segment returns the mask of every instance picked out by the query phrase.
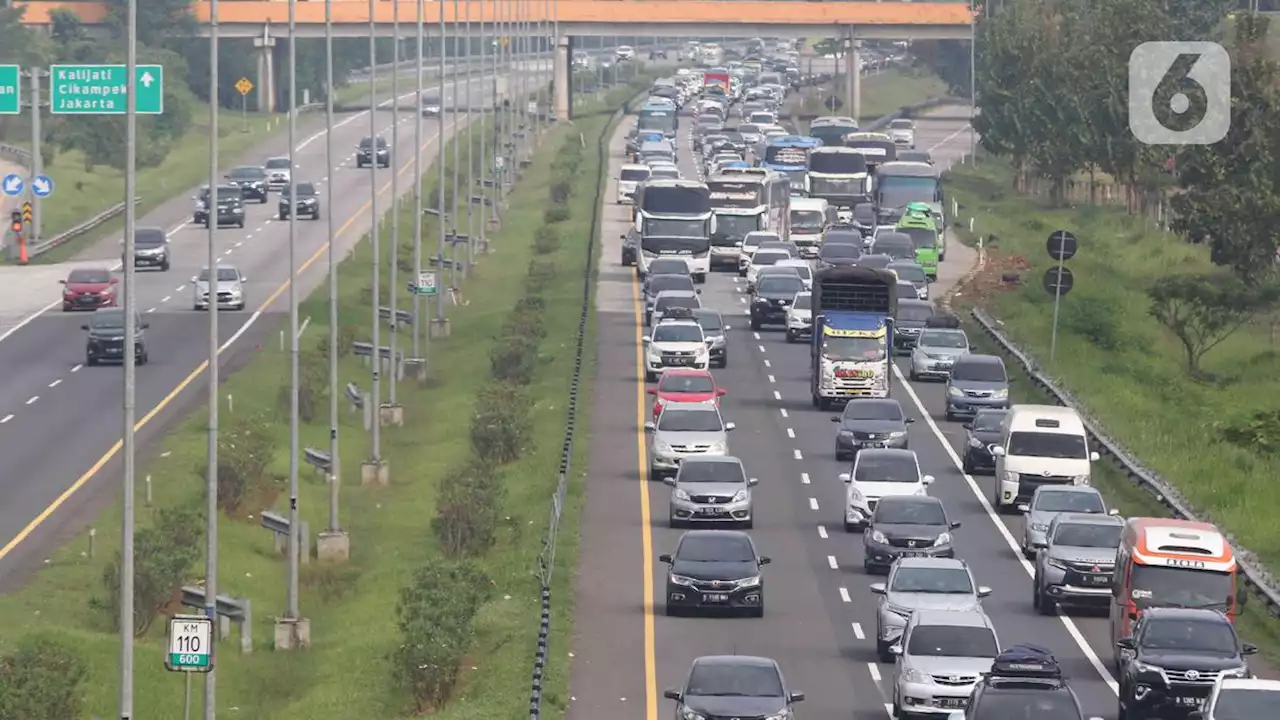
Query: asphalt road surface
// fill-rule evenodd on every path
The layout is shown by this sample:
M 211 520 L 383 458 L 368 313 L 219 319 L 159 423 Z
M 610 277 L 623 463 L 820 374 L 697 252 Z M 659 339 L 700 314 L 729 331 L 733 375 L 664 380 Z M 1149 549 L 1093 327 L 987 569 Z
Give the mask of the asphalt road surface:
M 849 466 L 835 461 L 832 413 L 813 410 L 809 397 L 807 344 L 788 345 L 781 330 L 749 331 L 743 283 L 733 274 L 712 274 L 702 292 L 703 304 L 722 310 L 731 326 L 728 369 L 713 371 L 728 394 L 721 405 L 726 419 L 737 424 L 729 446 L 759 483 L 755 491 L 756 526 L 752 533 L 762 552 L 775 560 L 764 572 L 766 607 L 764 619 L 668 618 L 662 613 L 665 572 L 656 555 L 672 550 L 680 532 L 666 527 L 669 488 L 647 478 L 647 450 L 641 425 L 650 408 L 639 367 L 638 290 L 632 269 L 618 266 L 620 237 L 628 225 L 629 208 L 606 205 L 597 304 L 599 315 L 599 378 L 592 432 L 570 716 L 574 718 L 609 716 L 653 720 L 674 710 L 660 691 L 680 685 L 692 659 L 704 654 L 757 654 L 777 658 L 792 688 L 808 695 L 796 709 L 798 717 L 884 719 L 889 712 L 893 667 L 875 661 L 876 598 L 867 587 L 878 580 L 862 571 L 861 539 L 841 529 L 845 488 L 836 476 Z M 908 383 L 901 360 L 893 391 L 911 417 L 910 445 L 918 454 L 923 472 L 937 478 L 930 490 L 964 526 L 955 533 L 958 554 L 971 565 L 979 582 L 995 590 L 985 603 L 1003 645 L 1033 641 L 1053 650 L 1089 716 L 1115 717 L 1116 705 L 1105 617 L 1042 617 L 1032 609 L 1030 569 L 1015 548 L 1022 520 L 994 516 L 988 504 L 992 478 L 964 476 L 957 457 L 966 436 L 959 423 L 944 422 L 941 383 Z M 917 143 L 945 167 L 969 151 L 970 138 L 963 107 L 944 107 L 917 119 Z M 933 295 L 939 298 L 971 268 L 976 254 L 952 238 Z M 623 162 L 621 131 L 611 144 L 611 179 Z M 685 174 L 697 178 L 697 170 L 687 162 Z M 611 180 L 604 197 L 615 197 Z
M 0 388 L 0 456 L 6 461 L 0 487 L 0 584 L 20 569 L 37 565 L 42 557 L 37 551 L 72 534 L 114 487 L 107 479 L 118 477 L 118 449 L 120 444 L 122 375 L 120 367 L 84 367 L 85 338 L 80 326 L 88 316 L 49 307 L 0 335 L 0 366 L 6 379 Z M 207 314 L 193 310 L 192 278 L 207 264 L 206 229 L 190 224 L 191 202 L 186 193 L 139 220 L 139 226 L 165 227 L 171 240 L 171 271 L 137 271 L 136 306 L 150 326 L 146 336 L 151 363 L 138 369 L 136 393 L 141 443 L 153 438 L 187 398 L 197 400 L 209 352 Z M 295 182 L 316 182 L 325 201 L 325 183 L 333 183 L 335 206 L 321 209 L 335 218 L 337 250 L 344 258 L 370 225 L 371 171 L 355 169 L 354 150 L 360 139 L 375 132 L 388 138 L 394 153 L 391 169 L 378 169 L 379 213 L 390 207 L 391 174 L 399 173 L 399 191 L 406 194 L 413 186 L 414 112 L 401 112 L 399 126 L 393 129 L 390 111 L 341 116 L 333 129 L 334 154 L 341 164 L 327 177 L 323 120 L 309 119 L 306 132 L 297 132 Z M 273 334 L 267 316 L 287 315 L 287 285 L 291 272 L 288 249 L 289 222 L 276 219 L 277 197 L 274 193 L 265 205 L 246 204 L 246 228 L 221 228 L 217 233 L 219 263 L 235 265 L 250 279 L 246 285 L 247 310 L 220 313 L 221 365 L 235 364 L 251 358 L 254 346 Z M 297 220 L 298 283 L 303 296 L 327 278 L 327 221 Z M 87 265 L 119 266 L 120 241 L 113 237 L 87 253 Z M 433 165 L 440 131 L 438 120 L 424 120 L 423 169 Z M 497 82 L 472 80 L 471 97 L 481 103 L 508 90 L 509 78 Z M 37 307 L 57 300 L 60 287 L 51 280 Z M 289 154 L 286 137 L 262 157 Z M 527 65 L 520 69 L 546 81 L 546 69 Z M 442 92 L 447 108 L 455 89 L 446 84 Z M 445 134 L 451 137 L 455 124 L 446 111 Z M 466 86 L 457 89 L 458 99 L 468 102 Z

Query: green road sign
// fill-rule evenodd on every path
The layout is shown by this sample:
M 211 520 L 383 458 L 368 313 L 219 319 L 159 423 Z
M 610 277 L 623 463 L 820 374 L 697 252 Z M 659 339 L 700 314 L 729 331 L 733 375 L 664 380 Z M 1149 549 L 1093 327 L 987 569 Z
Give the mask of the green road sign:
M 127 69 L 125 65 L 52 65 L 50 69 L 51 98 L 49 111 L 53 114 L 96 115 L 122 115 L 126 113 L 127 95 Z M 163 67 L 159 65 L 137 65 L 136 70 L 136 112 L 140 114 L 162 114 L 164 109 L 163 94 Z
M 20 114 L 21 110 L 21 92 L 20 69 L 19 65 L 0 65 L 0 115 Z

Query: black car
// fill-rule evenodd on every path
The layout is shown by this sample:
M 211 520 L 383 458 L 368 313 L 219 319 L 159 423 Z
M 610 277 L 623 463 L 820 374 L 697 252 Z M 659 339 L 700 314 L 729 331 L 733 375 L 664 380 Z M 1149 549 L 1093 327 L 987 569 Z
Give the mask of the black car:
M 669 565 L 666 587 L 666 615 L 677 615 L 686 610 L 738 610 L 755 617 L 763 617 L 763 588 L 760 568 L 770 562 L 770 558 L 759 555 L 752 540 L 745 532 L 722 530 L 697 530 L 683 533 L 674 554 L 662 554 L 659 559 Z
M 829 229 L 824 235 L 823 245 L 841 246 L 850 245 L 854 245 L 861 251 L 864 246 L 864 240 L 861 234 L 855 229 L 842 227 Z
M 695 287 L 692 277 L 687 274 L 656 274 L 652 272 L 646 274 L 642 288 L 645 313 L 645 326 L 652 324 L 652 316 L 656 299 L 659 293 L 666 291 L 686 291 L 697 294 L 701 292 Z
M 356 166 L 360 168 L 373 165 L 375 161 L 379 167 L 391 167 L 390 147 L 386 139 L 380 136 L 375 139 L 371 137 L 366 137 L 362 139 L 357 147 Z
M 265 169 L 259 166 L 239 166 L 231 170 L 226 177 L 228 182 L 239 187 L 244 200 L 255 200 L 262 205 L 269 201 L 268 175 Z
M 219 185 L 217 189 L 213 212 L 215 220 L 217 226 L 232 225 L 243 228 L 245 223 L 242 190 L 236 185 Z M 193 216 L 193 223 L 203 225 L 207 228 L 210 224 L 210 194 L 208 186 L 204 186 L 196 198 L 196 206 Z
M 1250 677 L 1249 669 L 1245 657 L 1257 653 L 1256 645 L 1240 642 L 1231 621 L 1216 609 L 1154 607 L 1143 610 L 1135 623 L 1132 636 L 1117 641 L 1119 719 L 1136 720 L 1140 718 L 1182 716 L 1200 710 L 1219 677 Z
M 1037 718 L 1041 720 L 1084 720 L 1084 714 L 1076 696 L 1064 680 L 1061 669 L 1053 655 L 1046 649 L 1030 644 L 1009 646 L 995 659 L 989 672 L 983 675 L 975 687 L 964 714 L 966 720 L 1008 720 L 1012 718 Z
M 769 658 L 740 655 L 705 656 L 694 659 L 682 690 L 664 690 L 664 697 L 676 701 L 676 719 L 697 718 L 704 720 L 728 720 L 740 718 L 776 718 L 791 717 L 791 705 L 805 700 L 802 692 L 788 692 L 784 678 L 776 662 Z
M 157 268 L 161 271 L 169 271 L 171 262 L 169 242 L 165 230 L 158 227 L 140 227 L 135 229 L 134 238 L 134 254 L 133 261 L 135 268 Z
M 866 267 L 874 269 L 884 269 L 895 260 L 892 257 L 884 254 L 870 253 L 859 256 L 855 264 L 860 267 Z
M 900 298 L 898 302 L 898 312 L 894 319 L 894 347 L 897 354 L 910 354 L 911 350 L 930 319 L 937 313 L 931 302 L 922 300 Z M 914 285 L 911 287 L 910 294 L 915 295 Z
M 916 255 L 915 246 L 910 236 L 899 232 L 882 232 L 873 240 L 871 249 L 872 253 L 887 255 L 896 260 L 915 262 Z
M 864 554 L 864 568 L 869 574 L 886 573 L 897 558 L 920 556 L 952 558 L 955 554 L 950 531 L 959 528 L 962 523 L 950 521 L 940 499 L 927 496 L 887 496 L 879 500 L 863 534 Z
M 317 189 L 312 183 L 300 183 L 296 185 L 297 195 L 296 205 L 299 218 L 305 216 L 313 220 L 319 220 L 321 215 L 320 200 Z M 290 203 L 291 188 L 287 186 L 281 189 L 278 207 L 278 219 L 285 220 L 289 218 L 290 208 L 294 203 Z
M 94 312 L 89 322 L 80 327 L 88 333 L 86 344 L 86 366 L 95 366 L 105 362 L 123 362 L 124 356 L 125 315 L 123 308 L 102 308 Z M 146 365 L 149 358 L 146 347 L 145 330 L 150 326 L 135 312 L 135 361 L 137 365 Z
M 667 60 L 667 53 L 665 49 L 659 48 L 655 48 L 650 50 L 649 55 L 649 60 L 658 60 L 656 59 Z
M 856 265 L 859 258 L 862 254 L 861 244 L 847 243 L 838 243 L 832 244 L 829 239 L 819 248 L 818 262 L 820 268 L 843 267 L 848 267 Z
M 962 463 L 964 472 L 968 474 L 983 473 L 994 473 L 995 461 L 990 451 L 990 447 L 998 444 L 1001 440 L 1000 426 L 1009 411 L 993 409 L 989 410 L 979 410 L 972 420 L 963 424 L 968 433 Z
M 721 368 L 727 368 L 727 332 L 732 328 L 724 323 L 721 313 L 713 309 L 707 308 L 699 308 L 692 311 L 703 330 L 705 340 L 709 343 L 709 356 L 712 365 Z
M 907 429 L 915 420 L 906 416 L 897 400 L 890 398 L 855 398 L 848 401 L 840 415 L 832 417 L 831 421 L 838 424 L 836 440 L 836 457 L 838 461 L 848 459 L 863 448 L 888 448 L 907 449 L 909 445 Z
M 767 275 L 757 282 L 750 304 L 750 328 L 757 331 L 767 324 L 786 325 L 786 314 L 790 304 L 797 294 L 805 290 L 804 281 L 797 275 Z

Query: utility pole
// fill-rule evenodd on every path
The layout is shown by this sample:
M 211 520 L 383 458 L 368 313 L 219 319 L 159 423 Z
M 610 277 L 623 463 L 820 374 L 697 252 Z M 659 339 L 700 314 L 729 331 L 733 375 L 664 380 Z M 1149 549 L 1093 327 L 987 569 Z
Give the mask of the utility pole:
M 460 215 L 458 201 L 459 167 L 459 150 L 458 143 L 454 142 L 449 144 L 452 150 L 452 188 L 449 214 L 450 236 L 450 290 L 456 293 L 460 285 L 457 248 L 459 242 L 457 237 Z M 459 20 L 461 16 L 459 0 L 453 0 L 451 26 L 453 33 L 451 46 L 455 57 L 452 69 L 452 94 L 454 101 L 451 105 L 452 126 L 456 134 L 460 128 L 459 101 L 461 84 L 459 74 L 459 65 L 461 58 L 459 47 L 460 36 L 458 32 Z M 440 143 L 444 145 L 446 136 L 442 133 Z
M 446 75 L 445 46 L 444 42 L 446 29 L 445 14 L 445 2 L 441 0 L 438 5 L 438 20 L 440 44 L 439 73 L 442 107 L 438 119 L 437 158 L 438 183 L 437 188 L 437 205 L 438 237 L 436 270 L 437 274 L 436 315 L 432 330 L 436 337 L 446 337 L 449 333 L 449 324 L 445 314 L 444 298 L 445 294 L 439 286 L 444 276 L 444 266 L 447 226 L 449 219 L 445 207 L 445 119 L 448 109 L 444 105 L 445 97 L 444 88 Z
M 137 0 L 127 0 L 126 61 L 127 82 L 126 115 L 125 201 L 123 310 L 125 317 L 123 358 L 123 437 L 122 446 L 124 467 L 122 509 L 122 533 L 120 575 L 120 609 L 121 655 L 120 720 L 133 720 L 134 658 L 134 587 L 135 461 L 136 367 L 137 326 L 134 253 L 135 249 L 136 207 L 134 200 L 136 184 L 136 132 Z M 41 153 L 37 144 L 33 149 L 33 157 Z M 40 111 L 37 107 L 32 109 L 37 116 Z
M 492 118 L 486 119 L 482 107 L 480 127 L 474 130 L 479 133 L 480 143 L 480 159 L 479 164 L 481 181 L 479 185 L 473 180 L 469 183 L 467 193 L 476 192 L 482 200 L 479 210 L 479 236 L 487 253 L 488 251 L 488 203 L 490 194 L 486 187 L 484 178 L 492 176 L 488 160 L 489 156 L 487 149 L 490 145 Z M 488 69 L 489 41 L 486 34 L 485 8 L 482 2 L 479 15 L 480 79 L 478 96 L 472 98 L 472 102 L 484 103 L 486 91 L 489 81 L 487 77 Z
M 401 425 L 403 418 L 402 411 L 397 398 L 397 389 L 400 364 L 397 357 L 398 349 L 397 295 L 398 273 L 397 263 L 400 244 L 400 232 L 399 210 L 401 206 L 398 177 L 400 173 L 393 163 L 391 170 L 391 239 L 389 255 L 389 319 L 388 323 L 390 362 L 388 404 L 378 410 L 380 424 L 385 413 L 390 424 Z M 393 153 L 399 151 L 400 99 L 399 70 L 401 46 L 399 2 L 392 1 L 393 23 L 393 63 L 394 71 L 392 77 L 392 135 L 391 142 Z M 416 114 L 421 115 L 421 101 L 420 96 L 414 103 Z M 414 145 L 415 156 L 421 153 L 419 146 Z M 380 289 L 375 285 L 375 292 L 380 293 Z
M 209 296 L 208 301 L 208 395 L 206 491 L 206 554 L 204 615 L 216 626 L 218 622 L 216 611 L 216 599 L 218 592 L 218 533 L 219 511 L 218 493 L 219 377 L 218 353 L 219 345 L 218 309 L 216 299 L 217 246 L 216 241 L 217 228 L 216 211 L 218 179 L 219 111 L 219 0 L 211 0 L 210 8 L 209 155 L 209 193 L 205 200 L 209 220 L 206 233 Z M 216 716 L 216 661 L 205 675 L 203 720 L 214 720 Z M 132 205 L 132 197 L 127 197 L 126 202 Z M 138 0 L 130 0 L 131 6 Z
M 472 109 L 475 99 L 472 94 L 472 73 L 468 72 L 465 77 L 465 95 L 467 104 L 465 110 L 465 132 L 458 134 L 459 139 L 466 138 L 467 143 L 466 156 L 466 182 L 454 192 L 460 192 L 466 213 L 467 243 L 467 274 L 471 273 L 475 262 L 476 234 L 473 222 L 473 205 L 471 201 L 471 193 L 474 186 L 474 150 L 472 116 Z M 469 70 L 475 44 L 471 32 L 471 2 L 467 2 L 463 37 L 465 38 Z
M 42 198 L 36 194 L 33 179 L 43 176 L 43 158 L 41 149 L 43 141 L 42 128 L 42 110 L 44 106 L 40 82 L 41 78 L 48 77 L 49 73 L 39 68 L 34 68 L 25 75 L 31 79 L 31 126 L 32 170 L 31 177 L 27 184 L 28 197 L 32 205 L 32 218 L 28 233 L 27 246 L 33 246 L 39 242 L 41 235 L 43 208 Z
M 381 457 L 381 370 L 382 366 L 380 320 L 380 220 L 378 198 L 378 158 L 379 142 L 376 85 L 376 73 L 371 72 L 368 78 L 370 109 L 369 113 L 371 146 L 370 173 L 370 203 L 372 256 L 371 323 L 373 353 L 370 361 L 372 386 L 370 398 L 372 415 L 370 456 L 362 465 L 362 484 L 389 485 L 389 464 Z M 375 13 L 377 0 L 368 0 L 369 18 L 368 35 L 370 67 L 377 67 Z M 393 163 L 394 147 L 388 147 L 389 163 Z
M 423 149 L 423 112 L 420 106 L 415 118 L 414 193 L 415 210 L 413 228 L 413 264 L 415 273 L 420 275 L 423 271 L 422 252 L 423 178 L 421 164 Z M 424 94 L 424 2 L 419 0 L 416 4 L 416 93 L 420 105 Z M 420 339 L 423 300 L 416 291 L 413 296 L 412 329 L 412 350 L 414 358 L 423 358 Z M 441 92 L 439 101 L 443 110 L 443 93 Z M 418 280 L 416 274 L 414 279 L 415 286 Z

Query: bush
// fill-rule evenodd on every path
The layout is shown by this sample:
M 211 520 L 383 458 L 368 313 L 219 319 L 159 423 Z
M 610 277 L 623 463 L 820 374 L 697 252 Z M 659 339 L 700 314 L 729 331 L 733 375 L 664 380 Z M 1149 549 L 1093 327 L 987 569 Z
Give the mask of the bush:
M 544 320 L 545 300 L 537 295 L 526 295 L 520 299 L 512 310 L 504 327 L 504 333 L 508 335 L 519 335 L 540 340 L 545 338 L 546 332 Z
M 470 429 L 470 440 L 473 452 L 478 459 L 492 465 L 504 464 L 519 459 L 523 450 L 522 445 L 529 431 L 528 404 L 518 385 L 508 382 L 495 382 L 484 388 L 478 398 Z
M 145 634 L 159 611 L 171 602 L 174 594 L 186 580 L 187 572 L 202 555 L 204 526 L 199 513 L 191 509 L 171 507 L 158 510 L 154 525 L 136 530 L 134 550 L 134 630 L 136 637 Z M 105 567 L 101 581 L 106 598 L 94 598 L 90 600 L 91 607 L 105 613 L 115 630 L 119 630 L 120 556 L 118 551 L 116 557 Z
M 567 204 L 555 204 L 548 207 L 544 210 L 544 223 L 551 224 L 567 221 L 572 215 L 570 208 Z
M 1269 456 L 1280 455 L 1280 410 L 1267 410 L 1255 412 L 1247 418 L 1235 421 L 1219 428 L 1219 436 L 1226 442 L 1240 448 L 1260 455 Z
M 1083 295 L 1061 303 L 1061 324 L 1064 329 L 1090 341 L 1105 351 L 1115 351 L 1120 349 L 1124 339 L 1117 308 L 1114 303 L 1089 295 Z
M 326 335 L 317 345 L 324 345 L 324 351 L 301 352 L 299 358 L 298 406 L 300 420 L 306 424 L 314 421 L 328 392 L 328 339 Z M 287 420 L 290 415 L 292 398 L 290 383 L 284 383 L 278 390 L 278 403 L 281 416 Z
M 527 386 L 532 380 L 537 368 L 539 338 L 518 334 L 511 334 L 497 340 L 490 352 L 491 375 L 495 380 Z
M 492 581 L 470 562 L 452 563 L 433 560 L 416 572 L 409 585 L 402 589 L 397 608 L 397 623 L 402 644 L 391 653 L 392 673 L 397 684 L 413 698 L 417 715 L 436 711 L 449 699 L 457 681 L 460 660 L 474 643 L 474 619 L 481 606 L 492 594 Z
M 480 556 L 493 546 L 502 510 L 504 489 L 500 477 L 493 467 L 473 460 L 467 466 L 451 471 L 441 480 L 437 502 L 437 513 L 432 528 L 444 551 L 449 557 Z
M 87 664 L 68 644 L 50 636 L 38 635 L 24 637 L 15 651 L 0 658 L 0 717 L 27 720 L 61 720 L 83 716 L 81 708 L 82 685 L 87 675 Z
M 567 179 L 561 179 L 555 181 L 551 184 L 549 196 L 552 204 L 566 204 L 572 195 L 572 183 Z
M 543 224 L 535 231 L 533 247 L 535 251 L 538 255 L 548 255 L 553 253 L 559 248 L 561 240 L 559 231 L 555 226 Z
M 236 512 L 246 498 L 250 489 L 261 480 L 273 456 L 273 442 L 267 433 L 268 421 L 252 416 L 234 416 L 227 428 L 218 434 L 218 503 L 220 508 L 229 515 Z

